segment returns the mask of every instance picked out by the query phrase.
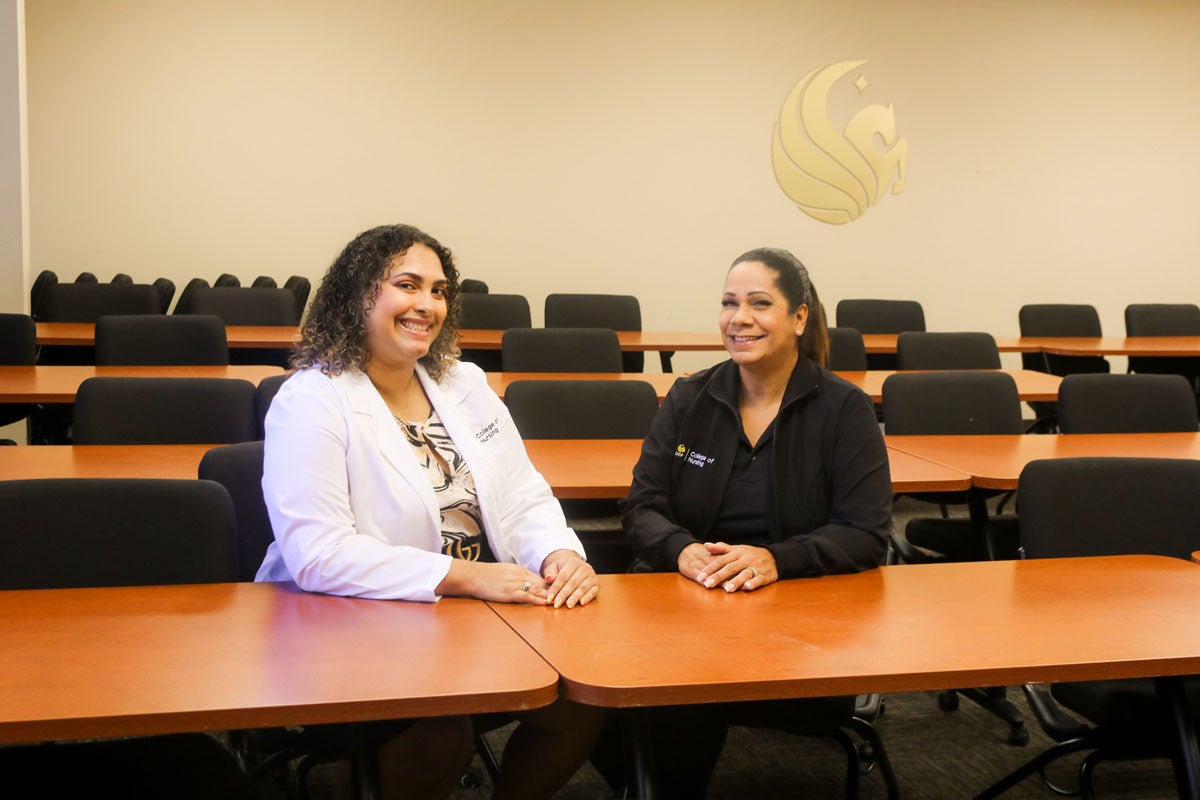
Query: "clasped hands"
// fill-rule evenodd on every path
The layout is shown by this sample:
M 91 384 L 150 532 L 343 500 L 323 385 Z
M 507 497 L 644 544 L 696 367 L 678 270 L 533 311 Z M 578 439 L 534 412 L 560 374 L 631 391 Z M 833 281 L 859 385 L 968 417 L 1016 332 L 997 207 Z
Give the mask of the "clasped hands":
M 768 549 L 747 545 L 732 545 L 722 542 L 692 543 L 682 550 L 678 558 L 679 573 L 707 588 L 723 588 L 726 592 L 749 591 L 763 587 L 778 580 L 778 573 L 774 557 Z

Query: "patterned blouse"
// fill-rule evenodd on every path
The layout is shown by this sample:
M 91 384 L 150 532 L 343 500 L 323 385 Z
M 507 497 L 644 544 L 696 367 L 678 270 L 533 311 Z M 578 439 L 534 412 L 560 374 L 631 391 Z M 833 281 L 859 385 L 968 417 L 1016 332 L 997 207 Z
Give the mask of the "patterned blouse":
M 441 513 L 442 552 L 453 557 L 474 561 L 495 561 L 485 534 L 474 481 L 469 468 L 446 431 L 436 411 L 432 410 L 429 417 L 424 423 L 397 420 L 434 490 Z

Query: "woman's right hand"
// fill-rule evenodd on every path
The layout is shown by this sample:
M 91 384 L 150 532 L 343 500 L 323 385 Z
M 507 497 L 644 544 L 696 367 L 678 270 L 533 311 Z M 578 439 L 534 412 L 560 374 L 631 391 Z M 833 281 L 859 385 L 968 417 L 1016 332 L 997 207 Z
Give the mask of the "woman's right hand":
M 547 605 L 549 595 L 545 582 L 542 577 L 517 564 L 505 563 L 473 562 L 453 558 L 449 572 L 434 591 L 441 596 L 465 596 L 487 601 L 536 605 Z
M 681 574 L 691 580 L 698 581 L 698 577 L 710 563 L 714 557 L 708 550 L 704 544 L 698 542 L 686 546 L 680 553 L 678 559 L 678 569 Z

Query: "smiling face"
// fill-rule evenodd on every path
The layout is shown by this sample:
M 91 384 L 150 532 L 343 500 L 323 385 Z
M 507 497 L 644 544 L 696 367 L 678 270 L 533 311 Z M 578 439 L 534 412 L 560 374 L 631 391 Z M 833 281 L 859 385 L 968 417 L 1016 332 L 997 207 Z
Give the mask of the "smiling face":
M 797 339 L 807 323 L 808 309 L 803 303 L 794 311 L 789 311 L 787 299 L 778 287 L 773 271 L 759 261 L 746 261 L 734 265 L 728 273 L 721 305 L 719 324 L 725 347 L 734 361 L 742 368 L 791 370 L 798 356 Z
M 415 243 L 404 254 L 393 257 L 386 274 L 379 282 L 379 290 L 372 306 L 366 310 L 366 345 L 371 355 L 368 369 L 397 368 L 411 370 L 420 358 L 427 354 L 432 343 L 440 331 L 447 314 L 446 279 L 440 259 L 433 250 L 423 244 Z

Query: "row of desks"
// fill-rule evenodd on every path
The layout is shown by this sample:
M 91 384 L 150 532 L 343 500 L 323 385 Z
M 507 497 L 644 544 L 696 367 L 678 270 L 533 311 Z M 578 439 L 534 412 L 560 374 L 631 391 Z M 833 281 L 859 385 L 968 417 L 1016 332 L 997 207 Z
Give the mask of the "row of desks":
M 288 583 L 0 591 L 0 742 L 119 736 L 517 710 L 547 705 L 561 692 L 576 701 L 609 708 L 924 690 L 1031 682 L 1159 676 L 1159 691 L 1174 702 L 1186 768 L 1177 771 L 1181 797 L 1200 797 L 1194 729 L 1182 701 L 1181 675 L 1200 672 L 1200 628 L 1192 619 L 1200 600 L 1200 565 L 1162 557 L 1130 556 L 1030 561 L 894 566 L 851 575 L 779 582 L 754 593 L 709 592 L 675 574 L 602 576 L 598 602 L 569 611 L 448 599 L 432 604 L 364 600 L 303 593 Z M 980 788 L 998 776 L 979 775 Z
M 979 436 L 885 436 L 894 492 L 901 493 L 964 491 L 970 488 L 1014 490 L 1023 466 L 1036 459 L 1075 457 L 1150 457 L 1200 460 L 1200 433 L 1141 433 L 1129 434 L 1011 435 Z M 0 455 L 0 480 L 75 477 L 122 477 L 195 478 L 199 461 L 210 445 L 104 445 L 86 446 L 49 446 L 6 448 Z M 625 496 L 643 442 L 634 439 L 526 440 L 525 445 L 531 460 L 559 498 L 616 498 Z
M 195 367 L 146 366 L 134 367 L 61 366 L 41 365 L 37 366 L 0 366 L 0 402 L 17 403 L 72 403 L 80 383 L 91 377 L 221 377 L 246 379 L 256 384 L 264 378 L 282 373 L 280 367 L 262 366 L 213 366 Z M 643 381 L 653 385 L 661 401 L 680 375 L 671 373 L 532 373 L 496 372 L 487 374 L 490 387 L 503 399 L 509 384 L 516 380 L 555 379 L 593 380 L 598 379 Z M 1022 401 L 1052 401 L 1056 399 L 1061 378 L 1047 373 L 1025 370 L 1001 370 L 1013 376 Z M 883 383 L 894 371 L 877 370 L 836 373 L 864 390 L 876 403 L 881 401 Z
M 1000 352 L 1043 352 L 1060 355 L 1200 356 L 1200 336 L 1166 336 L 1162 337 L 995 337 Z M 617 335 L 623 350 L 671 352 L 682 351 L 719 351 L 725 348 L 718 332 L 705 333 L 670 331 L 618 331 Z M 289 348 L 295 344 L 298 328 L 287 326 L 226 326 L 229 346 L 235 348 Z M 94 325 L 87 323 L 60 323 L 38 322 L 37 327 L 37 344 L 86 346 L 94 344 Z M 459 346 L 469 349 L 500 349 L 503 331 L 468 329 L 460 331 Z M 863 334 L 867 353 L 892 353 L 896 351 L 897 334 Z

